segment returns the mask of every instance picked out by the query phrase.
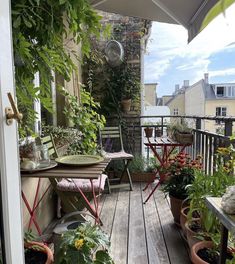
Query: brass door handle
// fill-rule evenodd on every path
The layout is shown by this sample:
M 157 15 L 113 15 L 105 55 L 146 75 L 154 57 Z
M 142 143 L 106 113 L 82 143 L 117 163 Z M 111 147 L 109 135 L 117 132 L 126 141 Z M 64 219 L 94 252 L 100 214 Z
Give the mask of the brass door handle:
M 7 107 L 5 108 L 6 120 L 7 125 L 11 125 L 13 121 L 13 119 L 17 120 L 19 122 L 22 120 L 23 116 L 23 114 L 19 112 L 15 102 L 11 93 L 7 93 L 7 95 L 11 105 L 11 107 Z

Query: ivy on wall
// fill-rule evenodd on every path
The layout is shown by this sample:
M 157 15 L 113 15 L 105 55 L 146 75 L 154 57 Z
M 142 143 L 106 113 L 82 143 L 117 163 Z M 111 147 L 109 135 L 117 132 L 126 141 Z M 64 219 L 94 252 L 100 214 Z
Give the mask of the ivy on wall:
M 82 43 L 82 51 L 84 56 L 88 56 L 90 49 L 90 35 L 99 36 L 101 29 L 100 18 L 91 7 L 87 0 L 12 0 L 12 14 L 13 36 L 13 42 L 15 62 L 15 73 L 16 89 L 19 109 L 24 115 L 23 122 L 20 127 L 20 136 L 24 136 L 28 134 L 32 133 L 33 124 L 37 114 L 33 108 L 33 102 L 40 99 L 41 104 L 49 111 L 52 112 L 51 92 L 51 81 L 53 81 L 52 71 L 61 75 L 66 81 L 70 80 L 72 72 L 77 70 L 75 65 L 66 49 L 66 45 L 64 39 L 72 38 L 75 43 Z M 40 73 L 40 86 L 34 87 L 33 81 L 35 72 Z M 76 56 L 75 52 L 71 52 Z

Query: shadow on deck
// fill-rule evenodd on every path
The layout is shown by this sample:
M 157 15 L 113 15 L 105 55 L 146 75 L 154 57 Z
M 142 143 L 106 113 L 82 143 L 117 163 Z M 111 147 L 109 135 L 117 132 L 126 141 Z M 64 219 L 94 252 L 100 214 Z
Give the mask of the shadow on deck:
M 114 191 L 110 194 L 105 194 L 102 199 L 101 208 L 101 218 L 104 224 L 102 228 L 106 233 L 110 235 L 111 245 L 111 254 L 116 264 L 187 264 L 191 263 L 188 255 L 187 248 L 178 228 L 174 223 L 167 199 L 165 199 L 164 195 L 161 191 L 157 190 L 154 196 L 149 200 L 147 204 L 143 205 L 143 201 L 149 191 L 142 192 L 143 184 L 136 183 L 132 192 L 122 190 L 118 191 Z

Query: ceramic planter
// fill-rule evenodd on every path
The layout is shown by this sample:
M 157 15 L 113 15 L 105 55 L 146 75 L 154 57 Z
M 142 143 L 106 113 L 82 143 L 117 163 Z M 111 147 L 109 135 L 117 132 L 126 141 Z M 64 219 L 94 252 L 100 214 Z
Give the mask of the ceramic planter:
M 175 133 L 175 137 L 176 141 L 182 144 L 192 144 L 193 142 L 193 134 L 189 133 L 183 133 L 176 131 Z
M 185 229 L 188 245 L 190 249 L 197 243 L 201 241 L 202 240 L 200 240 L 195 236 L 197 236 L 197 232 L 193 231 L 190 227 L 190 225 L 192 221 L 196 221 L 196 222 L 200 223 L 200 219 L 196 219 L 198 220 L 194 220 L 186 221 L 185 224 Z
M 153 135 L 153 128 L 149 127 L 146 127 L 145 129 L 144 127 L 145 135 L 147 138 L 151 138 Z
M 174 221 L 177 225 L 180 225 L 180 213 L 182 205 L 183 200 L 181 199 L 176 198 L 172 196 L 170 196 L 170 201 L 171 211 L 173 215 Z
M 129 112 L 131 108 L 131 99 L 123 99 L 121 102 L 122 110 L 125 112 Z
M 187 216 L 190 209 L 190 207 L 188 206 L 184 207 L 182 204 L 182 207 L 180 217 L 180 223 L 182 230 L 183 234 L 186 238 L 187 234 L 186 233 L 186 229 L 185 225 L 188 219 L 188 216 Z M 192 221 L 196 220 L 200 220 L 200 218 L 198 218 L 192 217 Z
M 193 264 L 208 264 L 208 262 L 206 262 L 200 258 L 197 254 L 197 253 L 200 249 L 207 248 L 212 248 L 213 246 L 213 242 L 211 241 L 203 241 L 196 243 L 191 249 L 191 260 Z
M 54 259 L 53 254 L 50 248 L 45 245 L 44 244 L 39 242 L 34 242 L 34 241 L 32 242 L 28 242 L 24 243 L 24 247 L 30 249 L 31 249 L 35 246 L 36 246 L 38 250 L 39 248 L 39 252 L 41 248 L 42 253 L 43 252 L 47 255 L 47 259 L 45 263 L 45 264 L 49 264 L 53 263 Z

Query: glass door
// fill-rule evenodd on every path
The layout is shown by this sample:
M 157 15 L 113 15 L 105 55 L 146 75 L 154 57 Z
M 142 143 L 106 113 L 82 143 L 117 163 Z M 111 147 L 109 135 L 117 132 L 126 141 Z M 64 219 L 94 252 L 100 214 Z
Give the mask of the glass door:
M 20 181 L 17 134 L 17 125 L 14 119 L 11 125 L 7 125 L 5 111 L 6 107 L 10 107 L 10 103 L 7 94 L 11 93 L 14 98 L 15 92 L 14 85 L 12 41 L 11 30 L 11 15 L 10 0 L 0 0 L 0 30 L 1 34 L 0 49 L 0 189 L 0 217 L 1 239 L 3 263 L 12 264 L 24 264 L 23 243 L 23 237 L 21 211 Z

